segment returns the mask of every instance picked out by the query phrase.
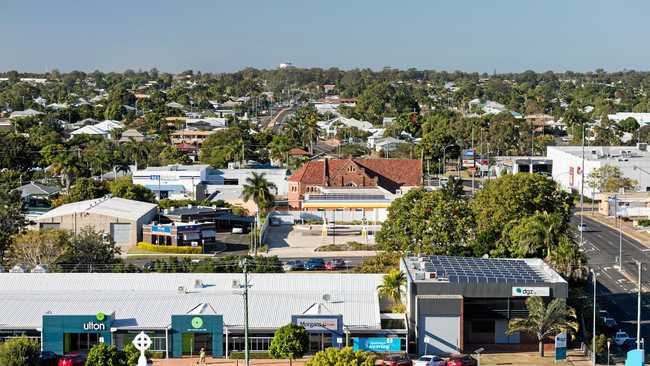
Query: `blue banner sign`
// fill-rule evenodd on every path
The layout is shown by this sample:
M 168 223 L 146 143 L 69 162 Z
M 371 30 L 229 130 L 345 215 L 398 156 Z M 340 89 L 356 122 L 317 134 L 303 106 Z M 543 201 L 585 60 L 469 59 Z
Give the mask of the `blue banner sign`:
M 476 154 L 476 150 L 472 149 L 466 149 L 462 151 L 463 159 L 470 160 L 470 159 L 474 159 Z
M 172 232 L 172 228 L 173 227 L 169 226 L 153 225 L 151 229 L 152 232 L 166 233 L 170 233 Z
M 353 347 L 354 351 L 362 350 L 366 351 L 383 352 L 399 352 L 401 349 L 401 338 L 358 338 L 354 337 L 353 340 Z

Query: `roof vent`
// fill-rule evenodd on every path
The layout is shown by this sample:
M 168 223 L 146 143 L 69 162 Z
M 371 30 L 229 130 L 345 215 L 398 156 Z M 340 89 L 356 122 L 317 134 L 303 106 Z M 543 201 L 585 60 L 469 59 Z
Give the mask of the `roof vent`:
M 184 286 L 180 286 L 177 288 L 177 292 L 180 294 L 182 294 L 186 293 L 186 290 Z
M 323 301 L 328 302 L 331 300 L 331 295 L 329 294 L 323 294 L 322 299 Z
M 202 281 L 203 280 L 197 279 L 194 282 L 194 287 L 195 289 L 199 289 L 204 287 L 204 285 Z

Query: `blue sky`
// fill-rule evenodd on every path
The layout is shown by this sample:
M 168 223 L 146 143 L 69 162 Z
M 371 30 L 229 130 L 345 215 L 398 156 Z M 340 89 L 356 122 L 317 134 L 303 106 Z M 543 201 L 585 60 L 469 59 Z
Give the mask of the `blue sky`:
M 642 0 L 607 1 L 603 0 L 365 0 L 248 0 L 187 0 L 183 1 L 149 0 L 71 1 L 3 0 L 0 6 L 0 69 L 37 72 L 52 70 L 118 71 L 157 68 L 162 71 L 176 72 L 188 69 L 216 72 L 234 71 L 245 67 L 272 68 L 288 60 L 300 67 L 381 68 L 385 66 L 489 72 L 565 70 L 584 71 L 603 68 L 609 71 L 627 69 L 647 70 L 650 57 L 648 15 L 650 11 L 650 1 Z

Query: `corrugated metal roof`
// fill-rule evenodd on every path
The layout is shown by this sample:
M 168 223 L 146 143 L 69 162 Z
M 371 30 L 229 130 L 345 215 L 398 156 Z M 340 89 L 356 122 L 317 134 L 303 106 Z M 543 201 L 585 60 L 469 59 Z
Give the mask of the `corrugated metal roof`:
M 138 219 L 149 212 L 157 206 L 156 204 L 113 197 L 104 197 L 96 199 L 77 202 L 60 206 L 40 216 L 36 221 L 40 221 L 62 216 L 69 215 L 75 213 L 88 213 L 128 219 L 134 221 Z
M 175 274 L 49 273 L 0 273 L 0 328 L 40 328 L 44 313 L 70 315 L 76 314 L 115 313 L 116 318 L 115 327 L 133 327 L 152 328 L 165 327 L 170 324 L 172 314 L 187 314 L 200 307 L 209 306 L 215 313 L 224 315 L 225 326 L 239 328 L 243 326 L 243 300 L 240 290 L 232 290 L 233 279 L 243 282 L 243 274 Z M 250 274 L 249 307 L 251 328 L 276 328 L 291 322 L 291 316 L 313 311 L 315 307 L 326 307 L 330 314 L 342 314 L 344 324 L 352 328 L 380 329 L 381 325 L 377 287 L 382 282 L 382 274 L 319 274 L 304 273 L 300 274 Z M 201 280 L 203 287 L 195 288 L 196 280 Z M 325 294 L 331 295 L 329 301 L 322 300 Z M 179 292 L 179 286 L 184 287 L 188 292 Z

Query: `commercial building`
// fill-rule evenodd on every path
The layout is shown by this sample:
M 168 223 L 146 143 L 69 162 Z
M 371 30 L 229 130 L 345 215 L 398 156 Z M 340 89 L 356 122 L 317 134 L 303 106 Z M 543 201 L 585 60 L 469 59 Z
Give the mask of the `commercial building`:
M 525 301 L 529 296 L 540 296 L 547 300 L 554 298 L 566 298 L 568 294 L 568 283 L 540 259 L 491 259 L 441 256 L 403 258 L 400 265 L 407 278 L 406 299 L 410 334 L 408 339 L 415 339 L 418 354 L 442 354 L 470 352 L 477 348 L 497 345 L 501 348 L 519 348 L 521 344 L 537 345 L 537 340 L 524 334 L 515 333 L 509 336 L 506 331 L 509 320 L 528 316 Z
M 205 191 L 203 183 L 207 178 L 209 165 L 168 165 L 159 167 L 148 167 L 142 170 L 138 170 L 133 173 L 132 178 L 134 184 L 142 185 L 154 192 L 158 199 L 194 199 L 201 200 L 205 198 Z
M 77 234 L 86 227 L 90 227 L 98 231 L 102 231 L 110 235 L 113 241 L 120 246 L 127 246 L 134 245 L 142 239 L 142 225 L 152 222 L 157 213 L 157 205 L 144 202 L 106 196 L 101 198 L 77 202 L 63 205 L 45 213 L 34 220 L 39 229 L 65 229 Z
M 650 191 L 650 154 L 647 149 L 647 145 L 642 143 L 635 146 L 588 146 L 584 148 L 584 196 L 591 197 L 600 192 L 590 187 L 587 182 L 590 173 L 597 169 L 607 165 L 619 168 L 622 176 L 633 179 L 637 182 L 636 191 Z M 548 146 L 547 151 L 547 159 L 552 160 L 552 177 L 563 188 L 568 191 L 575 191 L 580 192 L 582 180 L 582 146 Z
M 58 353 L 85 353 L 95 344 L 103 342 L 122 348 L 142 330 L 152 338 L 152 351 L 160 352 L 165 357 L 179 357 L 198 354 L 203 347 L 210 356 L 222 357 L 244 349 L 244 301 L 241 290 L 243 274 L 153 273 L 129 274 L 109 273 L 0 273 L 0 339 L 21 335 L 25 335 L 41 341 L 43 350 Z M 309 334 L 309 354 L 333 346 L 339 347 L 369 338 L 392 337 L 399 351 L 406 348 L 405 314 L 386 314 L 376 288 L 383 281 L 380 274 L 293 273 L 289 274 L 250 274 L 249 302 L 250 350 L 267 351 L 275 329 L 290 323 L 304 326 Z
M 302 210 L 351 210 L 364 209 L 371 211 L 376 208 L 386 210 L 382 202 L 382 207 L 368 206 L 363 202 L 369 198 L 374 201 L 381 195 L 390 200 L 401 195 L 410 188 L 422 186 L 422 164 L 420 160 L 395 159 L 328 159 L 307 162 L 289 178 L 288 204 L 291 208 Z M 367 189 L 373 190 L 372 197 L 360 197 L 368 194 Z M 318 206 L 317 202 L 328 201 L 326 205 Z

